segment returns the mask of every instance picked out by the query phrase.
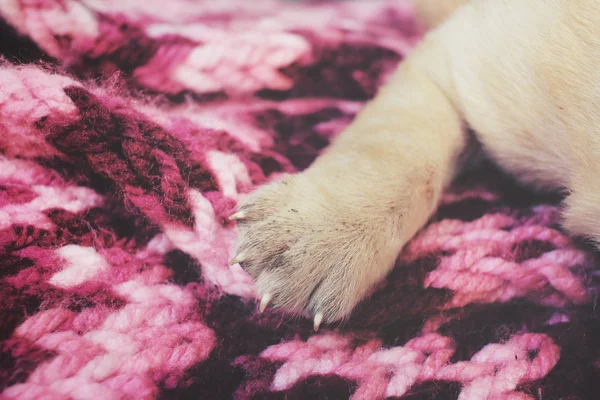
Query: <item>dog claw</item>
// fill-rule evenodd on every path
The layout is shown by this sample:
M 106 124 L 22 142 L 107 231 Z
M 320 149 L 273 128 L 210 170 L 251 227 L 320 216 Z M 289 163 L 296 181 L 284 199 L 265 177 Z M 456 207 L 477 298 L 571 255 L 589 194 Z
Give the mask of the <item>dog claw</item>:
M 265 293 L 262 297 L 259 308 L 260 313 L 262 313 L 266 308 L 272 297 L 273 296 L 269 293 Z
M 228 217 L 229 221 L 242 219 L 246 218 L 246 214 L 244 211 L 241 211 L 237 212 Z
M 315 315 L 314 319 L 313 328 L 316 333 L 318 331 L 321 324 L 323 318 L 323 314 L 320 312 L 319 312 Z
M 240 253 L 232 259 L 229 261 L 229 265 L 232 265 L 240 263 L 246 260 L 244 252 Z

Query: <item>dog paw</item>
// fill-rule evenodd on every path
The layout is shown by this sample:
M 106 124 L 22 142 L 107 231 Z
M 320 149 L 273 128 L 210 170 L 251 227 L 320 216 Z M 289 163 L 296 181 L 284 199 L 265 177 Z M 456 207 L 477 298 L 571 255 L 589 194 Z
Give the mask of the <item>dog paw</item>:
M 316 330 L 322 322 L 332 322 L 346 318 L 357 304 L 378 281 L 382 280 L 391 268 L 399 250 L 399 241 L 390 236 L 390 215 L 383 215 L 374 205 L 377 199 L 352 195 L 353 191 L 342 190 L 339 182 L 325 185 L 303 174 L 284 177 L 282 181 L 266 185 L 250 195 L 230 218 L 238 221 L 239 235 L 237 255 L 230 263 L 237 263 L 255 279 L 257 291 L 261 297 L 260 310 L 264 310 L 268 303 L 287 312 L 311 316 Z

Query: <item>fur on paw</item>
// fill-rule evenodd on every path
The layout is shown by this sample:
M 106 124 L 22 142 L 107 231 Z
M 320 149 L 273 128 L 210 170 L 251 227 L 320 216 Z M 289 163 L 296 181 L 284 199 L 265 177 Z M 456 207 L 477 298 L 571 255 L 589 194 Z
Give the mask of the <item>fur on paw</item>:
M 370 289 L 386 275 L 395 260 L 398 250 L 382 225 L 385 221 L 369 205 L 361 206 L 361 201 L 354 198 L 347 198 L 315 183 L 301 174 L 286 177 L 281 181 L 266 185 L 250 195 L 231 218 L 238 220 L 239 234 L 237 256 L 232 260 L 232 264 L 237 263 L 255 279 L 257 291 L 262 298 L 261 311 L 269 304 L 291 313 L 312 316 L 316 330 L 322 321 L 331 322 L 345 319 L 361 299 L 367 295 Z

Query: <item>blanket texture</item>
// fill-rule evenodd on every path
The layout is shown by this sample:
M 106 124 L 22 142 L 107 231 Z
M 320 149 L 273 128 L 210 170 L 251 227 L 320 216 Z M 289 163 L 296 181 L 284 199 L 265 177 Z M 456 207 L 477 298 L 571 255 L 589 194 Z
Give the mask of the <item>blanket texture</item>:
M 231 0 L 0 0 L 0 271 L 0 390 L 2 399 L 375 399 L 583 399 L 600 397 L 600 329 L 596 305 L 599 282 L 590 245 L 569 238 L 560 228 L 557 199 L 531 195 L 490 166 L 462 179 L 444 196 L 438 213 L 403 252 L 393 273 L 347 322 L 312 331 L 312 322 L 270 308 L 260 315 L 251 279 L 238 266 L 228 267 L 236 238 L 236 225 L 226 220 L 243 194 L 282 173 L 303 170 L 356 113 L 421 37 L 408 4 L 400 0 L 332 3 Z

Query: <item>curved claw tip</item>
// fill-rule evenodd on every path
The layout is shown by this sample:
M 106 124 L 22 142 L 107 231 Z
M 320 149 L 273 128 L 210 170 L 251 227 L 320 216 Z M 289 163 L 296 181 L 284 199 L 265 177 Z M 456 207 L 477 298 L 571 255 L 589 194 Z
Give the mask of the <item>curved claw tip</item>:
M 229 261 L 229 265 L 232 265 L 240 263 L 246 260 L 245 255 L 244 253 L 239 253 L 239 254 Z
M 323 314 L 320 312 L 319 312 L 315 315 L 314 319 L 313 326 L 314 331 L 316 332 L 318 331 L 320 326 L 323 319 Z
M 234 220 L 236 220 L 242 219 L 246 218 L 246 213 L 243 211 L 238 211 L 227 218 L 231 221 Z
M 272 298 L 272 295 L 269 293 L 265 293 L 262 297 L 259 308 L 260 313 L 262 313 L 266 308 L 268 304 Z

